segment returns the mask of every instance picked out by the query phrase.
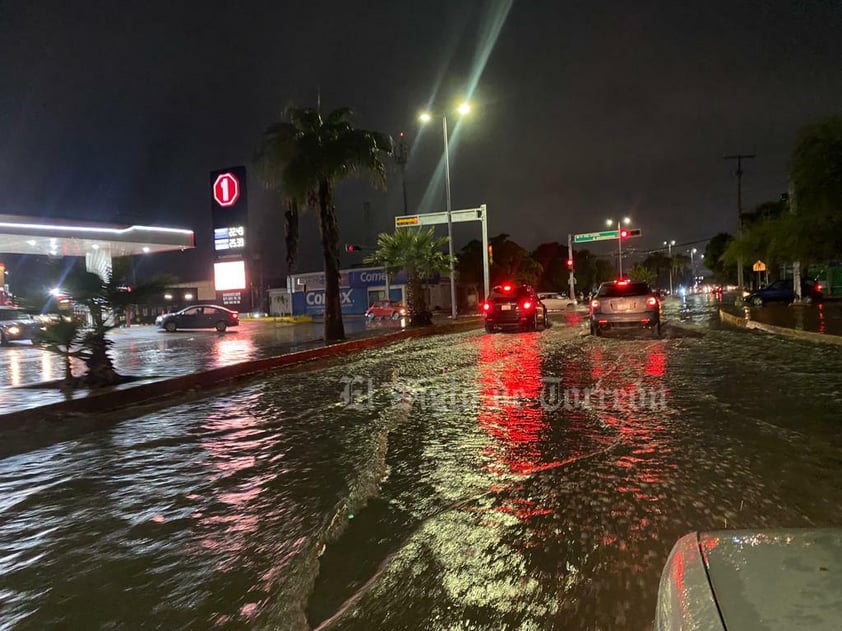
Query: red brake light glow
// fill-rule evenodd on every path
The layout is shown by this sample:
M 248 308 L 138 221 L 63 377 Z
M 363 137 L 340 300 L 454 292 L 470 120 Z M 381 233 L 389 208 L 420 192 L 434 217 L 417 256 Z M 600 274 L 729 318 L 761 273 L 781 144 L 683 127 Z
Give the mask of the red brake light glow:
M 234 319 L 238 319 L 239 317 L 239 313 L 237 312 L 233 312 L 233 317 Z
M 487 302 L 483 302 L 482 306 L 482 310 L 485 312 L 487 312 L 491 310 L 491 303 L 486 301 Z
M 616 281 L 616 285 L 621 286 L 626 286 L 630 284 L 630 281 L 626 279 L 622 279 L 624 280 L 618 280 Z
M 532 309 L 533 305 L 532 301 L 526 300 L 521 304 L 522 308 L 524 311 L 528 311 Z
M 510 283 L 507 283 L 502 286 L 502 290 L 507 293 L 512 291 L 513 287 Z

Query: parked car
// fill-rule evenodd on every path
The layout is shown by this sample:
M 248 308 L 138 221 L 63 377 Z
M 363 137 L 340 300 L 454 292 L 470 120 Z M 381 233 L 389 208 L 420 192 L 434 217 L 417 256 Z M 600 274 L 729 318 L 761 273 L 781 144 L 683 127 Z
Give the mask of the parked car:
M 382 318 L 380 319 L 390 318 L 395 320 L 408 315 L 408 310 L 401 302 L 384 300 L 376 302 L 369 307 L 365 313 L 366 318 L 371 319 Z
M 571 304 L 571 300 L 564 294 L 560 293 L 539 293 L 538 296 L 540 300 L 545 306 L 548 311 L 557 311 L 564 310 Z
M 659 337 L 661 332 L 661 301 L 646 282 L 621 279 L 615 281 L 602 283 L 599 288 L 595 297 L 591 300 L 589 308 L 589 324 L 591 334 L 599 336 L 606 330 L 620 328 L 650 329 Z
M 237 326 L 239 322 L 239 314 L 224 307 L 213 305 L 195 305 L 173 313 L 163 314 L 157 317 L 155 325 L 171 333 L 179 329 L 215 328 L 218 332 L 224 332 L 229 326 Z
M 16 307 L 8 306 L 0 307 L 0 344 L 5 345 L 12 341 L 25 340 L 30 340 L 36 343 L 40 340 L 40 335 L 46 328 L 45 324 L 28 313 Z
M 482 303 L 481 308 L 484 315 L 486 332 L 491 333 L 498 329 L 505 329 L 510 328 L 524 330 L 534 330 L 548 325 L 547 310 L 532 287 L 528 285 L 517 285 L 511 281 L 493 288 L 487 300 Z
M 654 631 L 674 631 L 686 629 L 703 629 L 713 631 L 737 631 L 763 629 L 838 629 L 842 620 L 842 603 L 838 570 L 842 561 L 842 529 L 822 529 L 750 530 L 695 532 L 682 537 L 672 549 L 661 576 L 655 615 Z
M 767 303 L 776 302 L 792 303 L 795 299 L 795 293 L 792 279 L 782 279 L 772 283 L 766 287 L 754 291 L 747 296 L 746 301 L 750 304 L 757 307 L 762 306 Z M 809 279 L 802 279 L 801 284 L 801 290 L 802 298 L 809 301 L 820 301 L 823 296 L 821 284 Z

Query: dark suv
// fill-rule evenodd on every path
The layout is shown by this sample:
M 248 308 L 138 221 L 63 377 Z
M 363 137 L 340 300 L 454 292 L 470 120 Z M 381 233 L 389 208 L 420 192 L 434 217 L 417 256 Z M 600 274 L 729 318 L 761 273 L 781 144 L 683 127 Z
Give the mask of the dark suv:
M 535 330 L 540 326 L 547 327 L 547 310 L 532 287 L 528 285 L 517 285 L 513 283 L 505 283 L 493 288 L 487 300 L 482 303 L 482 311 L 484 315 L 486 332 L 492 333 L 497 329 L 509 328 L 523 330 Z
M 604 330 L 616 328 L 649 328 L 659 337 L 661 332 L 661 322 L 660 301 L 646 282 L 621 279 L 613 282 L 602 283 L 595 297 L 591 300 L 589 314 L 590 332 L 598 337 Z
M 25 340 L 39 341 L 40 334 L 44 331 L 44 327 L 41 322 L 29 314 L 16 307 L 8 306 L 0 306 L 0 344 L 7 345 L 10 341 Z

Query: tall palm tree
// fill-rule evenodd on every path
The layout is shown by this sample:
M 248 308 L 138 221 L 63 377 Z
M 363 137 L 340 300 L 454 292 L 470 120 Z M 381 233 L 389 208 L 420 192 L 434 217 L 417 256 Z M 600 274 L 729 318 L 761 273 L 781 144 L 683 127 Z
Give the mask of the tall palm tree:
M 392 274 L 403 270 L 407 276 L 407 300 L 411 318 L 410 323 L 414 326 L 431 324 L 431 316 L 428 310 L 424 293 L 424 284 L 436 273 L 449 271 L 449 256 L 441 250 L 448 242 L 447 237 L 435 238 L 433 228 L 425 229 L 402 228 L 392 233 L 381 233 L 378 238 L 377 250 L 366 259 L 366 263 L 383 266 L 387 274 Z
M 285 120 L 270 125 L 264 132 L 261 145 L 257 151 L 256 160 L 261 177 L 268 188 L 280 191 L 285 196 L 287 208 L 285 215 L 288 265 L 294 261 L 298 240 L 298 210 L 305 205 L 318 207 L 321 232 L 325 278 L 325 340 L 330 341 L 345 339 L 339 291 L 339 235 L 334 193 L 336 184 L 347 177 L 363 172 L 370 173 L 373 184 L 384 187 L 386 174 L 383 157 L 392 153 L 392 139 L 387 135 L 352 127 L 349 121 L 352 111 L 348 108 L 338 108 L 323 118 L 316 109 L 291 107 L 286 110 Z

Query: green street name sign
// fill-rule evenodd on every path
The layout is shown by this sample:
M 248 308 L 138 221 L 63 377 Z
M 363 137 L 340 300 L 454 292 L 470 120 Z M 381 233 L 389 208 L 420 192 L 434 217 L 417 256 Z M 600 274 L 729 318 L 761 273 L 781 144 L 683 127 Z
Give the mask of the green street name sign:
M 604 240 L 615 239 L 619 238 L 619 230 L 609 230 L 605 231 L 579 234 L 574 235 L 573 238 L 574 243 L 580 243 Z

